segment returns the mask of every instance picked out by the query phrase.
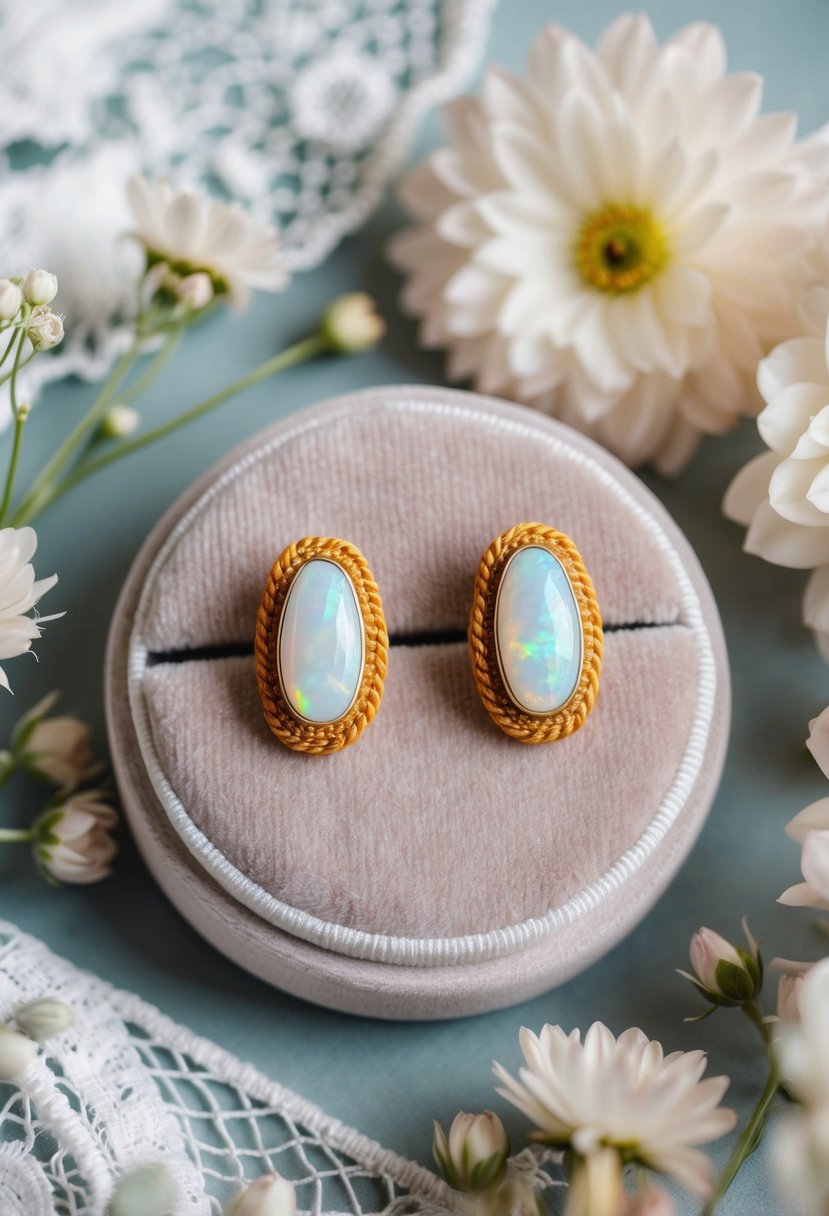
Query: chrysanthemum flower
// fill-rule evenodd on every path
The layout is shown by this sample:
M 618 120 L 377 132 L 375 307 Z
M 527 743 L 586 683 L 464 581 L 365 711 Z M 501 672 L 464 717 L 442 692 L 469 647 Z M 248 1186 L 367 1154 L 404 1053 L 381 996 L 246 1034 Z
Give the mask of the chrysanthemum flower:
M 760 406 L 753 383 L 757 362 L 770 346 L 793 333 L 795 301 L 810 271 L 798 255 L 827 207 L 827 150 L 820 138 L 796 144 L 792 114 L 759 115 L 763 82 L 753 73 L 726 74 L 722 35 L 708 24 L 691 25 L 660 46 L 646 17 L 625 16 L 610 25 L 594 52 L 562 28 L 546 27 L 532 46 L 526 80 L 494 68 L 487 73 L 480 96 L 456 101 L 444 114 L 449 142 L 404 180 L 401 199 L 418 224 L 394 239 L 390 256 L 409 278 L 402 295 L 404 308 L 422 319 L 421 339 L 425 346 L 450 348 L 449 375 L 473 378 L 478 389 L 527 401 L 591 434 L 633 465 L 649 460 L 669 474 L 684 467 L 703 432 L 718 433 Z
M 724 1135 L 735 1125 L 735 1112 L 719 1106 L 729 1082 L 725 1076 L 702 1080 L 706 1059 L 702 1051 L 676 1052 L 665 1057 L 662 1046 L 634 1027 L 616 1039 L 603 1024 L 595 1023 L 582 1039 L 577 1029 L 568 1036 L 559 1026 L 545 1025 L 539 1037 L 524 1027 L 519 1036 L 527 1067 L 521 1069 L 518 1081 L 496 1063 L 493 1068 L 502 1085 L 499 1091 L 534 1123 L 532 1138 L 551 1144 L 571 1147 L 581 1157 L 613 1148 L 623 1163 L 634 1161 L 673 1177 L 699 1197 L 709 1194 L 713 1183 L 711 1161 L 696 1146 Z
M 216 295 L 229 297 L 237 307 L 245 307 L 251 290 L 278 291 L 287 283 L 287 274 L 277 236 L 273 229 L 260 225 L 239 207 L 190 191 L 175 193 L 167 180 L 150 181 L 142 176 L 133 176 L 128 183 L 128 198 L 135 225 L 131 233 L 144 245 L 149 265 L 166 264 L 170 272 L 183 282 L 193 275 L 207 274 Z
M 31 527 L 0 529 L 0 662 L 16 657 L 30 650 L 33 641 L 42 635 L 37 616 L 29 615 L 39 600 L 57 581 L 57 574 L 37 581 L 31 561 L 37 546 L 36 532 Z M 0 686 L 10 689 L 8 678 L 0 666 Z

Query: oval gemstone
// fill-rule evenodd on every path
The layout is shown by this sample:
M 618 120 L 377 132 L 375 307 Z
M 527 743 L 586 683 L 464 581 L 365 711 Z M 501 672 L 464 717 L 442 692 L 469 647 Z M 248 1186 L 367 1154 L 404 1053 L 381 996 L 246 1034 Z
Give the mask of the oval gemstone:
M 520 709 L 536 715 L 553 713 L 565 705 L 578 686 L 583 658 L 582 618 L 568 577 L 559 560 L 547 549 L 537 546 L 528 546 L 517 551 L 508 561 L 499 584 L 495 614 L 495 636 L 499 665 L 509 696 Z
M 346 572 L 337 564 L 326 559 L 311 559 L 301 568 L 292 581 L 283 611 L 278 646 L 279 674 L 283 693 L 292 710 L 302 719 L 315 724 L 331 723 L 345 715 L 355 699 L 362 679 L 364 663 L 364 636 L 363 621 L 354 587 Z

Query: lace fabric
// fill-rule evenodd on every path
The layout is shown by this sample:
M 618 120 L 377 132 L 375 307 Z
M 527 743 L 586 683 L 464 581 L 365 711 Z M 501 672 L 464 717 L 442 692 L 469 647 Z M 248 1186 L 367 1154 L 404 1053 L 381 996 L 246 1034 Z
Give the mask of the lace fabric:
M 241 1183 L 275 1171 L 295 1181 L 300 1212 L 369 1216 L 402 1212 L 415 1216 L 464 1211 L 463 1200 L 430 1171 L 387 1150 L 203 1038 L 178 1025 L 134 995 L 116 989 L 58 957 L 41 942 L 0 921 L 0 1021 L 8 1022 L 22 1003 L 49 994 L 70 1003 L 76 1016 L 72 1029 L 52 1039 L 18 1084 L 0 1083 L 0 1212 L 5 1216 L 103 1216 L 118 1174 L 134 1165 L 164 1160 L 176 1179 L 181 1197 L 175 1216 L 216 1216 Z M 510 1168 L 539 1189 L 560 1185 L 544 1165 L 552 1158 L 527 1151 L 512 1160 Z
M 129 225 L 123 194 L 124 179 L 136 169 L 170 176 L 179 184 L 203 184 L 219 195 L 238 200 L 260 218 L 278 224 L 290 270 L 310 269 L 364 221 L 406 155 L 417 122 L 427 109 L 460 91 L 480 56 L 494 0 L 142 0 L 142 4 L 114 4 L 109 0 L 27 0 L 27 5 L 0 5 L 0 43 L 4 50 L 0 89 L 0 268 L 4 274 L 46 264 L 62 281 L 58 305 L 67 315 L 67 339 L 56 353 L 34 363 L 24 388 L 31 397 L 43 383 L 71 373 L 97 379 L 127 342 L 127 330 L 112 321 L 130 313 L 137 251 L 117 238 Z

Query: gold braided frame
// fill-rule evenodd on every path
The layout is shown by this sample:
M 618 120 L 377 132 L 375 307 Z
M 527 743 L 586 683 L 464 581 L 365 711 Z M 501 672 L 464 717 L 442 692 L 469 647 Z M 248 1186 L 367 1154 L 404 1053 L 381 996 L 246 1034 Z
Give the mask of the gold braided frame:
M 388 658 L 388 637 L 379 591 L 366 560 L 356 547 L 341 539 L 309 537 L 288 546 L 277 559 L 271 570 L 257 614 L 255 640 L 255 665 L 257 682 L 266 720 L 271 731 L 282 743 L 293 750 L 315 755 L 333 753 L 354 743 L 376 714 L 382 697 Z M 349 577 L 356 593 L 364 627 L 365 648 L 363 674 L 355 700 L 346 714 L 335 722 L 320 725 L 302 721 L 293 712 L 282 691 L 278 671 L 278 645 L 279 627 L 288 592 L 299 570 L 312 558 L 326 559 L 339 565 Z
M 482 702 L 494 722 L 509 736 L 529 744 L 545 743 L 568 736 L 580 728 L 593 708 L 598 689 L 603 649 L 602 623 L 594 588 L 577 548 L 570 538 L 543 524 L 529 522 L 519 524 L 495 539 L 483 555 L 475 581 L 468 636 L 473 676 Z M 516 551 L 530 545 L 544 547 L 557 558 L 568 576 L 580 614 L 583 636 L 583 659 L 579 681 L 573 694 L 562 708 L 550 715 L 532 715 L 520 709 L 509 696 L 500 670 L 494 630 L 495 606 L 499 584 L 508 560 Z

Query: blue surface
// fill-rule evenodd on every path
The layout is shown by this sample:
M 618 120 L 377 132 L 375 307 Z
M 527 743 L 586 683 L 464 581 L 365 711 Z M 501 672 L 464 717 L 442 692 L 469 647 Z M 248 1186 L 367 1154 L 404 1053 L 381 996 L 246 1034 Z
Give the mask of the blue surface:
M 809 719 L 829 701 L 828 676 L 798 618 L 802 576 L 770 567 L 740 553 L 741 533 L 720 517 L 719 500 L 732 475 L 760 444 L 751 424 L 730 436 L 705 443 L 692 468 L 675 485 L 647 479 L 689 536 L 709 576 L 725 622 L 733 672 L 735 717 L 726 775 L 708 825 L 683 871 L 646 921 L 609 957 L 569 984 L 524 1006 L 473 1020 L 444 1024 L 381 1024 L 325 1012 L 281 995 L 233 967 L 183 922 L 158 891 L 128 841 L 113 880 L 97 888 L 51 891 L 10 848 L 0 858 L 0 911 L 76 962 L 141 995 L 387 1145 L 428 1164 L 433 1115 L 447 1121 L 458 1108 L 479 1109 L 493 1101 L 489 1061 L 518 1065 L 517 1028 L 555 1020 L 570 1028 L 602 1017 L 616 1032 L 636 1023 L 671 1049 L 701 1046 L 710 1052 L 712 1070 L 733 1076 L 730 1099 L 744 1115 L 761 1087 L 759 1054 L 739 1013 L 724 1012 L 694 1027 L 681 1020 L 700 1006 L 673 968 L 685 964 L 688 939 L 701 921 L 734 936 L 745 911 L 772 953 L 814 958 L 821 947 L 808 913 L 775 906 L 776 895 L 798 877 L 798 851 L 782 834 L 791 814 L 825 791 L 825 782 L 802 748 Z M 396 279 L 381 261 L 382 244 L 401 219 L 391 202 L 318 271 L 300 277 L 286 296 L 260 300 L 245 319 L 228 319 L 192 336 L 154 393 L 147 417 L 158 420 L 236 376 L 314 324 L 323 302 L 346 287 L 373 290 L 392 322 L 388 339 L 375 354 L 350 362 L 337 361 L 291 372 L 166 443 L 110 471 L 69 497 L 41 521 L 37 572 L 59 571 L 61 581 L 47 605 L 67 609 L 66 619 L 49 627 L 38 649 L 40 664 L 21 658 L 10 666 L 17 697 L 0 703 L 1 728 L 53 686 L 65 690 L 65 705 L 92 720 L 103 747 L 101 668 L 107 625 L 121 582 L 149 527 L 189 482 L 230 447 L 287 412 L 345 389 L 396 381 L 442 382 L 442 359 L 417 351 L 413 326 L 395 312 Z M 829 37 L 829 7 L 824 0 L 730 2 L 726 4 L 661 3 L 654 16 L 660 35 L 701 16 L 721 22 L 735 68 L 755 68 L 767 77 L 766 108 L 797 109 L 805 132 L 829 118 L 829 80 L 824 63 Z M 488 56 L 519 69 L 536 27 L 552 17 L 592 40 L 620 5 L 504 0 L 492 31 Z M 30 423 L 25 463 L 33 468 L 88 401 L 89 387 L 71 383 L 49 390 Z M 747 1167 L 722 1209 L 726 1213 L 778 1213 L 761 1152 Z M 8 787 L 0 815 L 5 826 L 25 819 L 36 809 L 25 785 Z M 431 119 L 420 139 L 421 151 L 439 140 L 438 123 Z M 517 1140 L 523 1122 L 504 1111 Z

